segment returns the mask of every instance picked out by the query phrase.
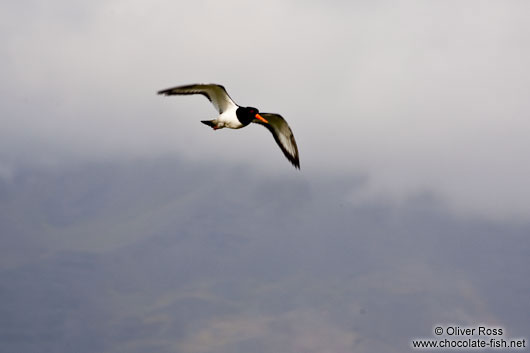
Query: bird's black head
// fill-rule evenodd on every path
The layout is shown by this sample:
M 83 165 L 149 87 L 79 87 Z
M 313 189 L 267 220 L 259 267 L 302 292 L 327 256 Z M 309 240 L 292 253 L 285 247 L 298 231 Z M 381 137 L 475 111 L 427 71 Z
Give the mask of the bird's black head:
M 236 111 L 236 115 L 238 119 L 243 125 L 247 125 L 251 123 L 254 119 L 258 119 L 267 123 L 268 122 L 259 115 L 259 111 L 257 108 L 251 107 L 239 107 Z

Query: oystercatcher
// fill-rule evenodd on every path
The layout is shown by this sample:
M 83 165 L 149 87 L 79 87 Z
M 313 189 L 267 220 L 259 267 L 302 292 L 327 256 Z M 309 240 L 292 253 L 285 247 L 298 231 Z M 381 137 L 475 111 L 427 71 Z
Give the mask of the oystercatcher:
M 252 123 L 256 123 L 266 127 L 272 134 L 278 145 L 286 157 L 296 168 L 300 169 L 299 155 L 297 145 L 293 134 L 289 126 L 282 116 L 278 114 L 268 113 L 259 113 L 259 110 L 253 107 L 243 107 L 238 105 L 231 99 L 226 90 L 222 85 L 214 84 L 193 84 L 191 85 L 179 86 L 159 91 L 158 94 L 167 95 L 186 95 L 201 94 L 207 97 L 220 114 L 216 119 L 200 121 L 216 130 L 224 128 L 239 129 Z

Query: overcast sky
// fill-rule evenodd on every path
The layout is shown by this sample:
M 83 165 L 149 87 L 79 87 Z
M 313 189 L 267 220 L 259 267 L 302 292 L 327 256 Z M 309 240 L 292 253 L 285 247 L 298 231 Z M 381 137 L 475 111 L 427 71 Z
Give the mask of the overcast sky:
M 530 211 L 528 148 L 530 96 L 530 25 L 526 18 L 530 5 L 524 1 L 487 2 L 479 1 L 385 1 L 323 2 L 273 1 L 261 2 L 175 1 L 99 1 L 88 3 L 66 1 L 2 3 L 2 90 L 1 169 L 5 175 L 22 160 L 54 162 L 71 158 L 117 158 L 177 153 L 193 160 L 248 164 L 253 168 L 279 173 L 289 169 L 267 131 L 259 127 L 214 133 L 198 121 L 216 116 L 214 110 L 203 97 L 157 97 L 154 92 L 170 86 L 198 82 L 215 82 L 225 85 L 235 102 L 282 114 L 292 126 L 300 148 L 302 173 L 361 173 L 370 177 L 366 195 L 350 195 L 353 201 L 363 197 L 376 197 L 399 203 L 407 194 L 430 190 L 444 199 L 459 212 L 502 219 L 528 219 Z
M 323 351 L 406 351 L 411 336 L 427 336 L 438 319 L 469 325 L 488 321 L 528 337 L 527 277 L 530 212 L 530 118 L 530 22 L 528 1 L 219 1 L 111 0 L 99 1 L 24 1 L 0 2 L 0 217 L 3 236 L 0 282 L 14 285 L 0 288 L 0 302 L 7 303 L 0 326 L 12 329 L 4 337 L 14 350 L 39 351 L 42 336 L 51 350 L 91 341 L 91 336 L 117 335 L 101 346 L 84 345 L 86 351 L 147 350 L 174 351 L 174 337 L 180 352 Z M 155 95 L 159 89 L 198 82 L 223 84 L 236 103 L 283 115 L 293 130 L 300 152 L 301 171 L 293 169 L 268 132 L 260 126 L 214 132 L 199 121 L 216 117 L 216 111 L 203 96 L 167 97 Z M 197 311 L 179 312 L 189 298 L 200 301 Z M 28 305 L 44 315 L 21 314 Z M 247 347 L 238 336 L 253 338 Z M 388 335 L 394 324 L 403 330 Z M 217 346 L 214 337 L 228 337 Z

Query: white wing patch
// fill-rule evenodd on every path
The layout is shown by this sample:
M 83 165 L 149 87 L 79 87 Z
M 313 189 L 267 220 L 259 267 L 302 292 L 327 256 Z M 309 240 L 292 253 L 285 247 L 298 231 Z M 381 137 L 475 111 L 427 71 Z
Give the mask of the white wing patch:
M 158 94 L 169 95 L 186 95 L 201 94 L 207 97 L 219 113 L 221 114 L 231 108 L 237 109 L 236 103 L 232 100 L 223 86 L 215 84 L 191 84 L 193 85 L 179 86 L 159 91 Z

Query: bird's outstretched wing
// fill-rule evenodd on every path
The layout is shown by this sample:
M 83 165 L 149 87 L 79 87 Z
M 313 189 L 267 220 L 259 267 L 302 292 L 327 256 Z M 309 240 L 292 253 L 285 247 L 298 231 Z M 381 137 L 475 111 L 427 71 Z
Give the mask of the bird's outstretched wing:
M 271 132 L 275 140 L 286 157 L 296 168 L 300 169 L 299 155 L 297 145 L 293 134 L 289 126 L 281 115 L 269 113 L 259 113 L 268 123 L 262 121 L 254 118 L 253 122 L 264 126 Z
M 220 114 L 231 108 L 237 109 L 235 102 L 231 99 L 226 90 L 223 86 L 215 84 L 193 84 L 191 85 L 179 86 L 159 91 L 158 94 L 168 95 L 186 95 L 201 94 L 207 97 Z

